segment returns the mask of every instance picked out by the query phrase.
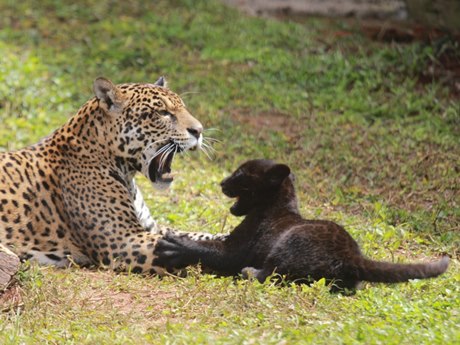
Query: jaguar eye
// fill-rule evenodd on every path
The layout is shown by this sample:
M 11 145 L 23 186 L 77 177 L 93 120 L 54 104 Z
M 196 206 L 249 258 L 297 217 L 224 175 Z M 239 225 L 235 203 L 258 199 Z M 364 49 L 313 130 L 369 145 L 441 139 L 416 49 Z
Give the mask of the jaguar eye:
M 166 110 L 162 110 L 158 111 L 159 114 L 164 117 L 168 117 L 172 120 L 176 121 L 176 116 L 168 111 Z
M 161 110 L 157 112 L 159 113 L 159 114 L 163 116 L 172 116 L 172 114 L 166 110 Z

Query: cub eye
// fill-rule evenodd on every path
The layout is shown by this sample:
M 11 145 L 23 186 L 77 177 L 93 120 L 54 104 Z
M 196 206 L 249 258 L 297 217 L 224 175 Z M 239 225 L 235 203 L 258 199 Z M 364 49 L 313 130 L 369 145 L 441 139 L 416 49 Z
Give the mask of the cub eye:
M 237 171 L 233 174 L 234 179 L 235 178 L 239 178 L 245 174 L 240 170 L 239 170 Z

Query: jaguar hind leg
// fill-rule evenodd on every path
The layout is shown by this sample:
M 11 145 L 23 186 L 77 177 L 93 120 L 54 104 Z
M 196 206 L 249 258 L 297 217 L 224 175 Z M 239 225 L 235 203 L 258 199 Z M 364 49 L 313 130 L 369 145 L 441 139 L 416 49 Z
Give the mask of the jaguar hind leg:
M 53 266 L 61 268 L 69 267 L 72 262 L 80 266 L 87 266 L 91 264 L 90 259 L 84 255 L 81 254 L 77 256 L 71 256 L 70 252 L 62 250 L 60 251 L 44 251 L 30 250 L 26 253 L 19 256 L 22 261 L 28 260 L 37 262 L 40 265 L 49 266 Z
M 61 267 L 59 268 L 67 267 L 71 264 L 68 258 L 68 254 L 63 251 L 43 252 L 34 250 L 30 250 L 25 254 L 20 255 L 20 259 L 23 261 L 28 260 L 37 262 L 39 265 L 52 266 Z

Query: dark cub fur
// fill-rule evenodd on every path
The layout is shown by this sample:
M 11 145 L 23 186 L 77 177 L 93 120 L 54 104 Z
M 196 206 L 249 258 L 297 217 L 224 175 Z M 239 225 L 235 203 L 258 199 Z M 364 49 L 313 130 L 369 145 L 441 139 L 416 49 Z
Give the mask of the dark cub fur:
M 200 262 L 205 267 L 213 270 L 222 275 L 233 275 L 254 276 L 261 282 L 274 272 L 284 275 L 290 280 L 317 280 L 323 277 L 334 282 L 334 289 L 354 289 L 360 281 L 393 283 L 438 276 L 447 269 L 449 261 L 447 256 L 433 263 L 408 264 L 398 264 L 374 261 L 366 258 L 362 255 L 356 241 L 340 226 L 333 222 L 324 220 L 305 220 L 300 216 L 290 170 L 288 166 L 267 160 L 252 160 L 243 164 L 230 176 L 221 182 L 222 190 L 225 195 L 237 199 L 230 212 L 237 216 L 246 216 L 225 241 L 192 241 L 186 238 L 168 236 L 159 242 L 156 252 L 158 258 L 156 263 L 162 266 L 180 268 Z

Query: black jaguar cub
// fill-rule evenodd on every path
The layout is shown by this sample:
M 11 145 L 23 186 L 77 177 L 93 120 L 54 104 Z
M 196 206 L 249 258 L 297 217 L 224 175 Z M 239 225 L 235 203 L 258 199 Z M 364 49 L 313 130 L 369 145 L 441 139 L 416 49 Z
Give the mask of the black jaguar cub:
M 366 258 L 362 255 L 356 241 L 340 226 L 333 222 L 325 220 L 304 220 L 299 213 L 295 191 L 289 167 L 269 160 L 252 160 L 243 164 L 230 176 L 221 182 L 222 190 L 224 194 L 237 200 L 230 210 L 234 216 L 246 216 L 242 222 L 234 229 L 225 241 L 193 241 L 183 237 L 167 236 L 158 243 L 156 252 L 158 256 L 156 263 L 162 266 L 180 268 L 200 262 L 203 266 L 223 275 L 235 275 L 242 273 L 244 277 L 252 276 L 262 282 L 274 272 L 286 276 L 287 280 L 306 281 L 317 280 L 323 277 L 333 282 L 332 292 L 347 289 L 354 290 L 360 281 L 393 283 L 438 276 L 447 269 L 449 261 L 447 255 L 434 263 L 400 264 L 374 261 Z

